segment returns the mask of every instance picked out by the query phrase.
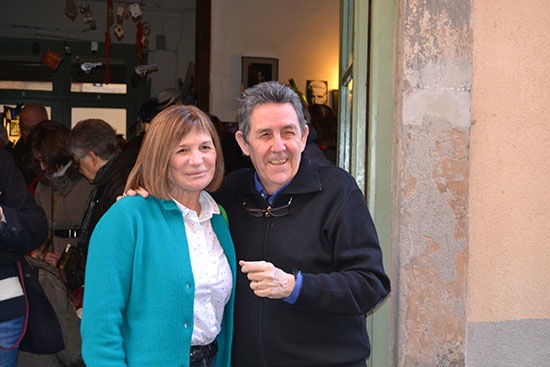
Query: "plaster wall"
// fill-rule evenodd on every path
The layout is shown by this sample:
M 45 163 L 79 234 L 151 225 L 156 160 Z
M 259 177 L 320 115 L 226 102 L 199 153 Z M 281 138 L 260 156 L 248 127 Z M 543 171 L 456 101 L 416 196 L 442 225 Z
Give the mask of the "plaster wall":
M 550 10 L 544 0 L 533 0 L 521 4 L 508 0 L 500 2 L 464 2 L 427 0 L 403 1 L 398 3 L 396 85 L 396 169 L 395 208 L 394 295 L 396 302 L 392 353 L 397 366 L 523 366 L 550 366 L 550 284 L 548 277 L 550 258 L 547 242 L 550 237 L 550 216 L 547 209 L 550 199 L 548 164 L 550 157 L 550 100 L 548 88 L 550 82 L 549 45 Z
M 439 366 L 463 366 L 465 358 L 468 254 L 469 156 L 470 103 L 472 51 L 471 47 L 472 23 L 469 4 L 452 0 L 442 1 L 429 0 L 407 1 L 398 1 L 396 93 L 396 132 L 395 161 L 396 173 L 394 234 L 397 245 L 393 253 L 394 272 L 395 332 L 392 351 L 396 366 Z
M 548 211 L 550 200 L 548 163 L 550 159 L 550 94 L 547 89 L 550 82 L 550 9 L 546 0 L 532 0 L 520 3 L 510 0 L 497 2 L 472 2 L 475 21 L 473 84 L 472 95 L 470 253 L 468 279 L 469 289 L 467 366 L 550 366 L 550 284 L 548 276 L 550 267 L 550 252 L 547 247 L 550 236 L 550 215 Z
M 550 174 L 548 170 L 550 159 L 550 92 L 550 35 L 547 30 L 550 25 L 550 9 L 546 0 L 532 0 L 520 7 L 516 1 L 506 0 L 498 3 L 480 2 L 475 7 L 476 24 L 474 41 L 475 56 L 474 71 L 472 145 L 472 182 L 470 272 L 469 320 L 473 322 L 481 321 L 514 320 L 530 318 L 550 318 L 550 284 L 549 280 L 550 258 L 548 243 L 550 236 L 550 215 L 547 207 L 550 202 Z

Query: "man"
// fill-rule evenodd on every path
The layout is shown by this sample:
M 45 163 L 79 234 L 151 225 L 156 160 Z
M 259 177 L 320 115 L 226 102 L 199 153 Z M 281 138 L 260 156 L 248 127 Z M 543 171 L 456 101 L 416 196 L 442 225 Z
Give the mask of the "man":
M 326 82 L 319 80 L 312 80 L 308 81 L 307 90 L 306 90 L 308 102 L 309 105 L 316 104 L 327 104 L 328 100 L 327 99 L 327 86 Z
M 72 129 L 69 136 L 69 151 L 73 156 L 73 160 L 79 171 L 94 187 L 90 195 L 87 207 L 81 226 L 77 245 L 84 254 L 87 252 L 90 236 L 98 221 L 122 193 L 128 176 L 136 160 L 139 147 L 137 144 L 129 144 L 122 148 L 115 129 L 102 119 L 89 119 L 78 122 Z M 77 288 L 84 279 L 67 279 L 71 288 Z
M 26 189 L 24 178 L 15 165 L 13 158 L 4 148 L 0 147 L 0 366 L 15 367 L 20 339 L 24 332 L 26 308 L 26 303 L 21 281 L 22 271 L 19 263 L 25 254 L 39 247 L 47 237 L 48 229 L 46 217 L 42 209 L 34 200 L 30 192 Z
M 19 117 L 19 125 L 21 136 L 13 148 L 12 151 L 16 164 L 23 174 L 27 185 L 32 193 L 37 183 L 37 174 L 32 169 L 32 154 L 28 145 L 27 142 L 28 137 L 33 128 L 40 122 L 48 119 L 48 115 L 45 107 L 39 104 L 29 104 L 22 107 Z
M 363 195 L 352 176 L 336 166 L 322 166 L 301 157 L 308 138 L 308 129 L 299 98 L 291 89 L 276 82 L 265 82 L 245 90 L 240 100 L 237 115 L 239 126 L 236 138 L 244 154 L 250 157 L 254 168 L 237 171 L 227 177 L 223 186 L 214 196 L 227 211 L 231 230 L 242 272 L 237 278 L 233 354 L 233 366 L 365 366 L 365 359 L 370 355 L 370 346 L 366 330 L 365 315 L 383 301 L 390 291 L 390 282 L 384 271 L 377 235 Z

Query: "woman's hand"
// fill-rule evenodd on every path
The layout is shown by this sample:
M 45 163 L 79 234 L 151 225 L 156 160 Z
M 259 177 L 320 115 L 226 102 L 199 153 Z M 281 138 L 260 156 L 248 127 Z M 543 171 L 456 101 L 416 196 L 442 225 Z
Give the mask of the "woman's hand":
M 47 252 L 42 256 L 42 260 L 48 264 L 53 267 L 56 267 L 59 260 L 61 256 L 61 254 L 57 252 Z

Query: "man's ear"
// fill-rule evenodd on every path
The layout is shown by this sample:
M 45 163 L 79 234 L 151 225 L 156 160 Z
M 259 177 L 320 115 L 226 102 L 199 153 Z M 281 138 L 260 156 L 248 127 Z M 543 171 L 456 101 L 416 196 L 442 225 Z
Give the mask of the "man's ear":
M 303 135 L 301 140 L 302 142 L 302 152 L 304 151 L 307 144 L 307 140 L 309 133 L 309 127 L 306 123 Z
M 100 159 L 98 155 L 95 152 L 90 150 L 91 151 L 88 151 L 86 155 L 94 162 L 96 162 Z
M 88 151 L 86 155 L 88 156 L 93 167 L 100 168 L 104 164 L 107 162 L 102 159 L 93 151 Z
M 92 158 L 92 159 L 96 159 L 98 158 L 97 154 L 93 151 L 92 152 L 91 150 L 86 153 L 86 154 Z
M 235 138 L 242 151 L 244 155 L 249 156 L 248 144 L 246 142 L 243 134 L 242 131 L 238 130 L 235 134 Z

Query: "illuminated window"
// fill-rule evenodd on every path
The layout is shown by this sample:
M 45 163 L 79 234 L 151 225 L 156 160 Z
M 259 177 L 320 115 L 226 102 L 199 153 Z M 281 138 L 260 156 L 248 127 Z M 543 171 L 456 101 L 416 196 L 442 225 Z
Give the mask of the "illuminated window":
M 74 127 L 79 121 L 92 118 L 97 119 L 101 119 L 108 123 L 120 134 L 126 138 L 126 125 L 127 113 L 126 109 L 114 108 L 71 108 L 71 127 Z
M 5 56 L 0 61 L 0 89 L 7 90 L 24 90 L 47 91 L 53 91 L 53 75 L 54 71 L 49 68 L 45 65 L 41 63 L 39 57 L 28 57 L 21 60 L 20 58 L 11 60 Z
M 71 67 L 71 92 L 82 93 L 127 94 L 126 77 L 126 65 L 116 64 L 110 64 L 109 69 L 109 83 L 105 85 L 106 69 L 104 63 L 97 61 L 73 60 Z

